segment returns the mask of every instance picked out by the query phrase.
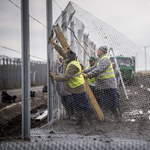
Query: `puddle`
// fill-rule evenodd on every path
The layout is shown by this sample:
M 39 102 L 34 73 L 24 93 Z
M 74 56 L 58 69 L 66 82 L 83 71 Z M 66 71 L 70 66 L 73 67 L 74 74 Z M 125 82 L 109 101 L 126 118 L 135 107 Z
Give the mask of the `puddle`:
M 141 85 L 141 88 L 143 88 L 143 85 Z
M 150 88 L 148 88 L 147 91 L 150 91 Z
M 134 110 L 130 112 L 125 112 L 126 115 L 131 117 L 132 115 L 133 117 L 134 118 L 134 115 L 136 118 L 136 115 L 142 115 L 147 114 L 148 116 L 149 121 L 150 119 L 150 110 L 149 110 L 145 113 L 143 113 L 143 110 Z M 136 119 L 125 119 L 126 121 L 131 122 L 135 122 L 136 120 Z M 127 116 L 127 118 L 128 118 L 128 117 Z
M 135 119 L 128 119 L 127 121 L 131 122 L 135 122 Z
M 131 115 L 134 115 L 143 114 L 143 111 L 141 110 L 134 110 L 128 113 Z
M 137 120 L 133 119 L 125 119 L 126 122 L 135 122 Z

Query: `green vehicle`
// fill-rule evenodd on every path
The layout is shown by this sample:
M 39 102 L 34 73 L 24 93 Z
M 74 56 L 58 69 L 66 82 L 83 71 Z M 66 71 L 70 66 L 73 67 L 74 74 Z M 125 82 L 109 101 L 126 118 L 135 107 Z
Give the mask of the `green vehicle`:
M 116 56 L 116 61 L 117 59 L 118 66 L 120 69 L 123 81 L 130 85 L 130 84 L 134 83 L 135 79 L 135 57 L 127 57 L 120 55 L 121 56 Z M 114 63 L 115 63 L 114 57 L 110 57 L 111 62 Z

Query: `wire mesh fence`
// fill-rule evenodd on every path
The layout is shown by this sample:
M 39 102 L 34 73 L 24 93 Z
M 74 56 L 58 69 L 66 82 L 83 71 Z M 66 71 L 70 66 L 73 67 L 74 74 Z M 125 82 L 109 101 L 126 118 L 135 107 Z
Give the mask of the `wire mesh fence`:
M 149 64 L 149 55 L 143 50 L 123 35 L 102 21 L 73 3 L 70 2 L 55 23 L 53 27 L 60 27 L 69 46 L 65 50 L 65 42 L 62 37 L 55 33 L 53 37 L 54 41 L 50 39 L 50 43 L 54 45 L 53 68 L 50 78 L 53 80 L 54 88 L 53 117 L 51 122 L 39 128 L 31 129 L 31 142 L 47 142 L 44 146 L 49 147 L 69 149 L 79 149 L 86 146 L 86 150 L 94 146 L 96 150 L 100 148 L 111 149 L 115 148 L 149 149 L 150 129 L 150 106 L 149 99 L 150 89 L 149 85 L 150 79 Z M 43 147 L 38 143 L 31 146 L 33 148 L 39 146 Z M 6 147 L 11 147 L 12 143 L 6 145 Z M 24 143 L 21 144 L 25 147 Z
M 144 72 L 145 68 L 144 63 L 149 64 L 148 56 L 143 50 L 123 35 L 108 25 L 75 4 L 70 2 L 55 23 L 53 27 L 60 27 L 63 33 L 71 51 L 65 51 L 65 45 L 57 33 L 54 36 L 55 44 L 51 41 L 54 45 L 54 61 L 57 59 L 58 53 L 63 57 L 61 65 L 62 69 L 56 67 L 61 74 L 57 75 L 54 69 L 53 71 L 53 75 L 51 74 L 55 84 L 64 83 L 64 87 L 57 90 L 61 98 L 61 102 L 63 105 L 67 118 L 63 117 L 63 116 L 53 124 L 47 125 L 47 127 L 41 128 L 41 132 L 37 131 L 40 134 L 44 132 L 45 134 L 45 129 L 51 129 L 49 133 L 55 133 L 54 137 L 50 134 L 53 141 L 55 138 L 64 139 L 58 136 L 62 133 L 68 136 L 71 134 L 74 139 L 79 139 L 74 135 L 89 136 L 98 136 L 111 139 L 115 138 L 126 139 L 142 139 L 149 140 L 149 93 L 148 89 L 149 79 L 149 72 Z M 99 49 L 107 53 L 108 56 L 99 54 Z M 84 72 L 83 76 L 87 79 L 83 80 L 79 77 Z M 88 85 L 85 84 L 88 81 L 92 94 L 89 92 Z M 115 76 L 111 72 L 112 67 L 114 70 Z M 34 142 L 36 136 L 32 137 Z M 80 126 L 79 127 L 74 125 L 74 123 Z M 145 54 L 147 58 L 145 63 Z M 71 93 L 71 96 L 65 92 Z M 55 113 L 55 116 L 61 116 L 59 115 Z M 81 86 L 86 85 L 86 88 Z M 34 130 L 32 134 L 34 136 Z M 104 121 L 103 118 L 103 113 L 104 115 Z

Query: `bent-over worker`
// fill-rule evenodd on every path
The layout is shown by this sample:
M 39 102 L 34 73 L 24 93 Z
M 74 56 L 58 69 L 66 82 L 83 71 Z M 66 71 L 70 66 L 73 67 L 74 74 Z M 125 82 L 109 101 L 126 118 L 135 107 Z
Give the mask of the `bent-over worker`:
M 64 82 L 64 86 L 67 91 L 73 95 L 71 97 L 72 103 L 77 113 L 77 125 L 80 124 L 82 124 L 83 120 L 83 111 L 86 112 L 86 119 L 90 124 L 91 118 L 91 111 L 92 109 L 88 101 L 85 90 L 86 90 L 85 88 L 84 79 L 81 73 L 81 67 L 77 57 L 76 58 L 76 54 L 72 51 L 70 50 L 66 52 L 63 48 L 56 43 L 55 43 L 53 39 L 49 42 L 54 44 L 54 47 L 62 57 L 66 60 L 63 66 L 63 72 L 64 74 L 60 76 L 57 75 L 55 76 L 54 77 L 50 71 L 50 74 L 54 80 L 55 79 L 58 82 Z

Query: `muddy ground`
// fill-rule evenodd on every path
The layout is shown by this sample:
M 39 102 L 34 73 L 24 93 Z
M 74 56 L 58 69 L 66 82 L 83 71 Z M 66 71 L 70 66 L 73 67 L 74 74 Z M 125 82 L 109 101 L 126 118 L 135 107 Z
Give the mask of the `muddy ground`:
M 22 123 L 21 115 L 19 115 L 15 117 L 10 120 L 9 121 L 7 124 L 3 125 L 0 126 L 0 141 L 5 141 L 20 140 L 22 139 L 22 134 L 21 136 L 22 129 L 22 125 L 21 121 Z M 31 119 L 31 129 L 33 128 L 40 127 L 46 124 L 47 123 L 47 119 L 46 119 L 41 122 L 35 122 L 35 120 L 33 119 Z M 45 105 L 41 105 L 43 106 L 38 107 L 30 112 L 32 113 L 30 114 L 34 114 L 40 109 L 44 109 L 42 110 L 46 109 L 47 106 Z
M 149 120 L 150 114 L 150 90 L 149 92 L 150 84 L 150 74 L 146 74 L 138 73 L 136 79 L 136 83 L 132 85 L 128 86 L 126 84 L 126 89 L 129 99 L 127 100 L 124 93 L 122 86 L 119 87 L 120 98 L 119 101 L 121 105 L 123 121 L 117 124 L 110 112 L 105 113 L 106 121 L 104 122 L 97 122 L 93 116 L 92 125 L 88 125 L 84 124 L 81 126 L 74 125 L 75 121 L 73 120 L 65 120 L 61 119 L 56 121 L 51 125 L 50 124 L 46 125 L 47 123 L 47 118 L 41 122 L 36 122 L 31 120 L 31 128 L 33 129 L 31 135 L 33 135 L 36 133 L 37 137 L 32 140 L 37 141 L 41 139 L 42 135 L 46 132 L 49 133 L 46 138 L 52 141 L 54 140 L 67 138 L 76 137 L 79 139 L 86 138 L 86 137 L 101 141 L 109 139 L 109 141 L 115 138 L 126 139 L 132 139 L 145 140 L 150 141 L 150 118 Z M 7 140 L 21 140 L 21 116 L 17 116 L 12 119 L 9 123 L 5 125 L 0 127 L 0 141 Z M 42 106 L 44 110 L 47 106 Z M 40 126 L 40 130 L 37 130 Z M 63 136 L 67 134 L 69 136 Z M 41 126 L 45 125 L 44 127 Z

